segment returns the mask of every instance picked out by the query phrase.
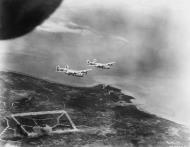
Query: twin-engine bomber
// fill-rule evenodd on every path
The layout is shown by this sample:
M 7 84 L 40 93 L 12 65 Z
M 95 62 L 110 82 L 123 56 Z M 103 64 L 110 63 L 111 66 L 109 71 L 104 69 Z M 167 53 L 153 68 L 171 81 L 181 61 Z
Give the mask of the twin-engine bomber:
M 60 65 L 57 65 L 56 68 L 56 72 L 62 72 L 68 75 L 79 77 L 84 77 L 82 76 L 87 75 L 88 71 L 90 71 L 93 69 L 76 70 L 72 69 L 71 70 L 67 64 L 65 67 L 60 67 Z M 103 63 L 97 63 L 97 61 L 95 58 L 93 61 L 87 60 L 87 65 L 89 66 L 93 66 L 97 68 L 104 69 L 110 69 L 111 67 L 115 62 Z
M 93 59 L 93 61 L 87 60 L 87 64 L 88 66 L 92 66 L 103 69 L 110 69 L 113 64 L 115 64 L 115 62 L 103 63 L 98 63 L 96 59 Z
M 56 67 L 56 72 L 64 72 L 65 74 L 74 76 L 79 77 L 84 77 L 82 76 L 87 75 L 87 72 L 92 70 L 92 69 L 78 70 L 69 69 L 69 66 L 67 65 L 64 67 L 60 67 L 58 64 Z

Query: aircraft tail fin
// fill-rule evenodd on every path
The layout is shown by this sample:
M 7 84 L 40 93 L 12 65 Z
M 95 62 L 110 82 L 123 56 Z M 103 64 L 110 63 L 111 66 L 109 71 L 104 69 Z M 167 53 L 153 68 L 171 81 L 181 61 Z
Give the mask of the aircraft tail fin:
M 65 65 L 65 68 L 68 69 L 70 67 L 67 65 Z
M 56 71 L 59 72 L 60 70 L 60 66 L 58 64 L 56 67 Z

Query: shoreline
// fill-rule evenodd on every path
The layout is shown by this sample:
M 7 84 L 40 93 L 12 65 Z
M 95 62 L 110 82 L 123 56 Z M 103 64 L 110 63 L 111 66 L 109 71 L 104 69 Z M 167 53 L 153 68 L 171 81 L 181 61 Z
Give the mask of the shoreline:
M 156 115 L 158 117 L 169 120 L 184 126 L 190 129 L 190 125 L 188 125 L 188 122 L 181 121 L 172 117 L 171 116 L 160 113 L 157 111 L 153 109 L 147 105 L 142 103 L 142 100 L 139 99 L 137 95 L 134 94 L 125 89 L 121 86 L 116 85 L 112 84 L 108 84 L 99 82 L 96 82 L 92 84 L 88 84 L 84 86 L 85 85 L 78 84 L 74 85 L 66 84 L 60 82 L 54 81 L 50 79 L 44 78 L 40 78 L 31 74 L 21 72 L 8 69 L 2 69 L 4 70 L 0 70 L 0 72 L 4 72 L 11 73 L 19 74 L 30 77 L 32 78 L 46 81 L 52 84 L 56 84 L 70 87 L 83 88 L 87 88 L 94 87 L 99 85 L 103 85 L 112 87 L 121 90 L 121 94 L 122 93 L 125 95 L 133 97 L 135 99 L 131 99 L 131 102 L 140 110 L 150 114 Z
M 184 126 L 170 120 L 158 116 L 138 108 L 138 105 L 131 101 L 135 98 L 124 94 L 122 90 L 108 85 L 106 86 L 101 84 L 93 87 L 72 87 L 58 83 L 54 84 L 41 79 L 27 76 L 13 72 L 0 72 L 2 81 L 5 85 L 5 98 L 3 101 L 6 101 L 8 105 L 4 108 L 5 112 L 9 112 L 13 114 L 17 113 L 22 114 L 28 112 L 37 112 L 57 110 L 64 109 L 64 111 L 68 112 L 73 122 L 81 129 L 87 129 L 85 126 L 93 128 L 92 132 L 87 131 L 81 134 L 71 134 L 65 135 L 63 140 L 68 142 L 60 142 L 60 140 L 64 135 L 54 136 L 49 136 L 41 142 L 23 140 L 23 146 L 35 143 L 35 144 L 48 145 L 57 145 L 57 141 L 59 140 L 59 144 L 63 146 L 63 144 L 67 146 L 75 144 L 85 144 L 105 142 L 109 145 L 119 145 L 121 140 L 125 143 L 144 145 L 156 145 L 158 142 L 169 145 L 171 141 L 178 142 L 185 145 L 189 143 L 189 129 Z M 46 122 L 39 122 L 38 126 L 43 126 L 44 123 L 51 126 L 55 126 L 55 121 L 50 121 Z M 14 107 L 9 107 L 11 103 L 16 101 L 17 100 L 20 102 Z M 28 123 L 26 124 L 32 127 L 33 125 L 32 121 L 25 122 L 23 118 L 23 124 Z M 11 132 L 7 132 L 6 136 L 14 137 Z M 26 101 L 25 98 L 31 98 L 30 101 Z M 45 119 L 50 117 L 44 115 Z M 14 121 L 10 124 L 14 126 Z M 66 122 L 64 118 L 62 122 Z M 22 94 L 24 97 L 20 97 Z M 72 143 L 70 141 L 72 137 Z M 22 98 L 18 99 L 18 97 Z

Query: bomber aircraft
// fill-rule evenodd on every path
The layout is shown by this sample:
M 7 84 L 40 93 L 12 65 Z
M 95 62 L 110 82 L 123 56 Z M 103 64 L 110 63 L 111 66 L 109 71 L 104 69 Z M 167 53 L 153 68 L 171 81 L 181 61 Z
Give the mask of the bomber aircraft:
M 103 63 L 98 63 L 96 59 L 91 60 L 93 61 L 87 60 L 87 65 L 92 66 L 103 69 L 110 69 L 111 67 L 115 62 Z
M 70 69 L 68 65 L 64 66 L 66 67 L 60 67 L 58 64 L 56 67 L 56 72 L 64 72 L 65 74 L 74 76 L 78 77 L 82 77 L 87 74 L 87 72 L 92 70 L 92 69 L 78 70 L 76 70 Z

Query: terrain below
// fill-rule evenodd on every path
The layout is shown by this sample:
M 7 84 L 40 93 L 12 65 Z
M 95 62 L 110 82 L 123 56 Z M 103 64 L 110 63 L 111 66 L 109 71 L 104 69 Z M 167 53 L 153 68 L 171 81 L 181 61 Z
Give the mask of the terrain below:
M 131 102 L 134 97 L 123 94 L 120 89 L 105 85 L 102 84 L 91 87 L 76 87 L 55 83 L 54 83 L 19 73 L 9 72 L 0 72 L 0 93 L 1 101 L 0 110 L 1 120 L 6 116 L 13 113 L 32 112 L 42 111 L 61 110 L 66 110 L 74 123 L 81 132 L 76 132 L 65 134 L 53 135 L 30 139 L 25 138 L 20 141 L 20 146 L 26 147 L 27 146 L 59 146 L 63 147 L 82 146 L 88 147 L 107 146 L 121 147 L 132 146 L 158 146 L 162 147 L 173 146 L 189 146 L 190 133 L 188 129 L 184 126 L 144 111 L 138 109 L 136 105 Z

